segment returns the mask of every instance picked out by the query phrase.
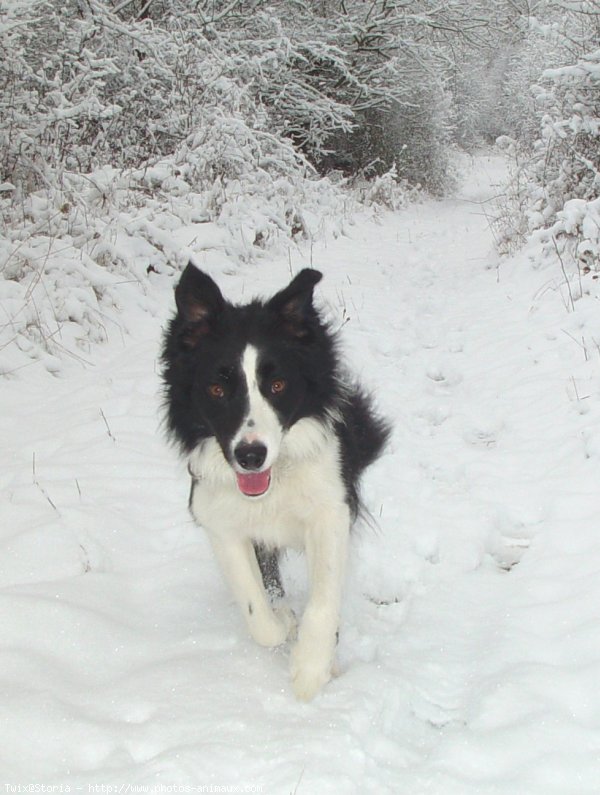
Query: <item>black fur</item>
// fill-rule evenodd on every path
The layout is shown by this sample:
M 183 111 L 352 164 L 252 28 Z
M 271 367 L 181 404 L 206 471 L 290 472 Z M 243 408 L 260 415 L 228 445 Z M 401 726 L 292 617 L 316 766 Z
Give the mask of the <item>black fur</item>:
M 262 544 L 255 543 L 254 548 L 265 589 L 272 599 L 281 599 L 285 594 L 281 579 L 279 567 L 279 561 L 280 551 L 267 548 Z

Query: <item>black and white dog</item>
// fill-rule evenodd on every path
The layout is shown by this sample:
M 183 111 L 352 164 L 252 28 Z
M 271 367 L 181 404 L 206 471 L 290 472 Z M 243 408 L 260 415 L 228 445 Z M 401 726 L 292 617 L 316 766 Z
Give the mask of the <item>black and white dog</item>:
M 333 336 L 313 305 L 313 291 L 323 274 L 306 268 L 270 300 L 235 306 L 223 297 L 215 281 L 189 263 L 175 291 L 177 311 L 167 330 L 163 353 L 169 431 L 187 455 L 192 481 L 189 510 L 208 533 L 215 553 L 254 638 L 261 645 L 274 647 L 297 635 L 293 613 L 280 602 L 283 595 L 278 563 L 279 551 L 288 546 L 306 551 L 310 580 L 310 594 L 290 659 L 293 688 L 297 698 L 309 701 L 331 677 L 339 620 L 340 604 L 350 526 L 359 509 L 358 482 L 361 472 L 378 456 L 389 434 L 387 424 L 373 413 L 368 397 L 341 374 Z

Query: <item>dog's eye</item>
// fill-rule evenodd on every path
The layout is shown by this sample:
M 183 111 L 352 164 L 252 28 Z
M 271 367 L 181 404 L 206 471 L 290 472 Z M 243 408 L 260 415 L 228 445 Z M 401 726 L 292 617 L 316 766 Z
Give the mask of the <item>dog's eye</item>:
M 211 384 L 208 388 L 208 392 L 211 397 L 215 399 L 222 399 L 225 395 L 225 391 L 222 385 L 214 383 L 216 384 Z
M 272 381 L 270 389 L 272 394 L 280 394 L 285 390 L 286 386 L 286 381 L 283 379 L 276 379 Z

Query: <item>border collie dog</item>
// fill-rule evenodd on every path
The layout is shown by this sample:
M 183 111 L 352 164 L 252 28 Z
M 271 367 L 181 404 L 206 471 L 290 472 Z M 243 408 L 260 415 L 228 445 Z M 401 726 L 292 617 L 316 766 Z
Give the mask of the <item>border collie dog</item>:
M 189 263 L 175 290 L 177 312 L 169 325 L 164 341 L 163 366 L 169 431 L 187 456 L 192 482 L 189 506 L 194 519 L 206 530 L 225 577 L 246 620 L 250 634 L 262 646 L 273 647 L 296 638 L 291 654 L 291 677 L 296 697 L 309 701 L 331 677 L 337 638 L 341 596 L 350 527 L 359 510 L 358 481 L 361 473 L 380 453 L 390 432 L 386 423 L 373 412 L 369 398 L 341 373 L 334 338 L 313 304 L 313 291 L 323 274 L 311 269 L 302 269 L 290 284 L 267 301 L 254 300 L 246 305 L 233 305 L 223 297 L 215 281 Z M 278 564 L 280 550 L 290 547 L 306 551 L 311 593 L 298 630 L 293 613 L 282 602 L 283 593 Z

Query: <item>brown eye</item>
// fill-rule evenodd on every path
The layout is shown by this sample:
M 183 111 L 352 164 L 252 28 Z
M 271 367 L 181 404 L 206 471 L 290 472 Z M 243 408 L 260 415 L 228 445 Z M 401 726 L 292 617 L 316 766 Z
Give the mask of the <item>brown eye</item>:
M 224 388 L 219 384 L 211 384 L 208 388 L 208 392 L 211 397 L 215 399 L 220 399 L 224 397 L 225 393 Z
M 286 386 L 286 381 L 282 379 L 275 379 L 271 384 L 271 390 L 272 394 L 280 394 L 285 390 Z

